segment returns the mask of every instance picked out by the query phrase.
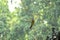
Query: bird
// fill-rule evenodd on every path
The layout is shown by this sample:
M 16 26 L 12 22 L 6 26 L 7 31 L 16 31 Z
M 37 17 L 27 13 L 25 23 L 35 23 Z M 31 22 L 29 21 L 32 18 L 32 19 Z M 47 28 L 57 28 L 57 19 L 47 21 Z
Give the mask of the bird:
M 35 21 L 34 22 L 34 18 L 32 18 L 31 23 L 30 30 L 33 26 Z

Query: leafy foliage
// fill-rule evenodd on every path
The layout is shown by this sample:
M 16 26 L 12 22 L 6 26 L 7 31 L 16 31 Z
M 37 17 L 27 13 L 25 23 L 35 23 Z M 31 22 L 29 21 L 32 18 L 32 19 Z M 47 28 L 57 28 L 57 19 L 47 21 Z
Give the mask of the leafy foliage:
M 16 8 L 16 10 L 15 11 L 11 13 L 8 9 L 7 0 L 3 0 L 1 1 L 0 2 L 0 40 L 46 40 L 46 36 L 49 35 L 51 35 L 51 28 L 54 27 L 57 29 L 59 29 L 58 31 L 60 31 L 60 9 L 59 10 L 60 6 L 60 0 L 21 0 L 22 2 L 21 6 L 22 4 L 22 8 L 20 9 L 21 8 Z M 35 22 L 32 28 L 33 29 L 29 29 L 29 26 L 30 28 L 32 18 L 34 18 Z

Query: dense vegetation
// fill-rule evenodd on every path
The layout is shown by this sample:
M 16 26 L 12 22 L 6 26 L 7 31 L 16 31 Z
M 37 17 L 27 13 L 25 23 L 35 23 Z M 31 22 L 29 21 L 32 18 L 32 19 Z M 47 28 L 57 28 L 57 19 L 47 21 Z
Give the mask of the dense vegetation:
M 0 0 L 0 40 L 46 40 L 46 36 L 49 35 L 51 35 L 51 28 L 53 27 L 57 28 L 55 29 L 59 31 L 60 29 L 60 0 L 22 0 L 21 6 L 23 7 L 21 8 L 16 8 L 16 9 L 14 12 L 10 12 L 8 8 L 8 4 L 7 0 Z M 30 30 L 29 27 L 30 27 L 32 18 L 34 18 L 35 22 L 32 28 Z

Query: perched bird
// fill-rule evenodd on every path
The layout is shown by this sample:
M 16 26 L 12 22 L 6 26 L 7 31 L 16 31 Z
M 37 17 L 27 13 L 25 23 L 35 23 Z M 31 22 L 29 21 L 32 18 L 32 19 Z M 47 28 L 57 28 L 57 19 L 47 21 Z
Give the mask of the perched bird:
M 34 18 L 32 18 L 31 23 L 30 30 L 33 26 L 35 21 L 34 22 Z

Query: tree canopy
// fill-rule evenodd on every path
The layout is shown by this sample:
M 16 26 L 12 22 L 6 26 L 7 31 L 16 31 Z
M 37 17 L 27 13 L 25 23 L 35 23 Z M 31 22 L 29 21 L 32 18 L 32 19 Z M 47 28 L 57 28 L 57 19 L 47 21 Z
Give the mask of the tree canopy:
M 51 35 L 52 31 L 51 31 L 53 26 L 54 27 L 55 27 L 57 31 L 60 31 L 60 0 L 21 0 L 21 4 L 20 2 L 19 6 L 16 6 L 15 4 L 15 10 L 11 12 L 10 10 L 9 12 L 9 9 L 8 0 L 0 0 L 0 40 L 46 40 L 47 35 Z M 31 24 L 32 18 L 34 18 L 34 22 L 35 21 L 33 26 L 30 30 L 29 28 Z M 13 2 L 14 0 L 11 1 Z M 12 10 L 11 7 L 10 9 Z M 17 3 L 16 1 L 15 3 Z M 13 9 L 13 6 L 12 7 Z

